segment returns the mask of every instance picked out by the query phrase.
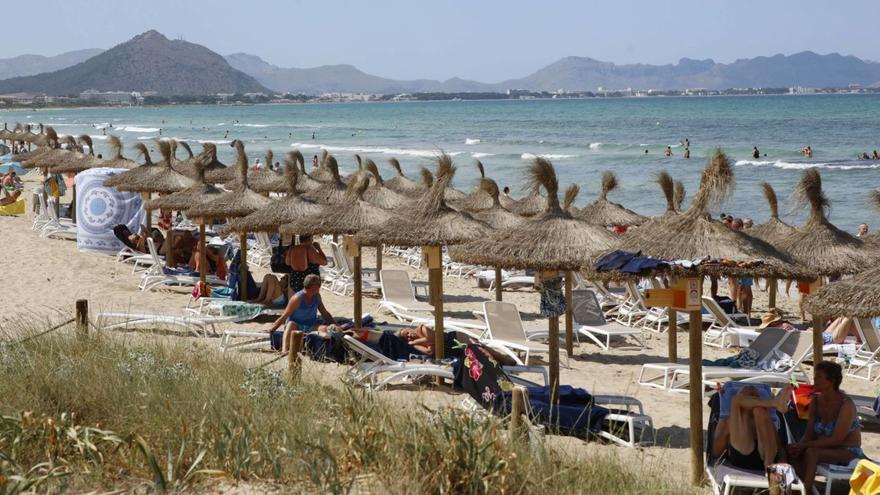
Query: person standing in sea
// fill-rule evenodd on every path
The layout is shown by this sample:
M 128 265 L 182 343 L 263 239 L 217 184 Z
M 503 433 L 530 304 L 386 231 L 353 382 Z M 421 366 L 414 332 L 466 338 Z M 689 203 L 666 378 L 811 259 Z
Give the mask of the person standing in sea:
M 753 151 L 752 155 L 753 159 L 759 159 L 760 157 L 760 153 L 757 147 L 755 147 L 757 146 L 753 147 Z

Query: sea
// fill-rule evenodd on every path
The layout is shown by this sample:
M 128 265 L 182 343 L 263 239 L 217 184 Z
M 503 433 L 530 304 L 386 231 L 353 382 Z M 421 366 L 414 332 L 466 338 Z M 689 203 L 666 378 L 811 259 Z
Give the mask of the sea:
M 229 145 L 234 138 L 244 141 L 251 162 L 271 148 L 279 162 L 289 150 L 298 149 L 308 158 L 324 149 L 336 156 L 343 174 L 356 170 L 355 154 L 374 160 L 386 176 L 393 174 L 387 159 L 398 158 L 406 175 L 417 179 L 420 167 L 432 167 L 432 160 L 441 150 L 452 156 L 458 168 L 453 185 L 465 192 L 474 189 L 478 175 L 475 160 L 483 162 L 487 175 L 519 196 L 525 191 L 524 170 L 530 159 L 542 155 L 554 164 L 563 188 L 572 182 L 580 185 L 579 206 L 594 200 L 600 190 L 600 177 L 604 171 L 616 172 L 620 185 L 608 198 L 649 216 L 665 211 L 665 201 L 654 178 L 663 169 L 685 184 L 689 199 L 697 188 L 701 171 L 715 148 L 722 148 L 735 164 L 736 187 L 732 197 L 714 210 L 762 222 L 770 215 L 759 185 L 765 181 L 774 186 L 780 199 L 782 218 L 791 223 L 802 223 L 806 211 L 795 207 L 790 195 L 803 170 L 814 167 L 821 171 L 824 189 L 831 202 L 830 221 L 851 233 L 864 221 L 875 231 L 880 225 L 880 213 L 869 204 L 868 192 L 880 187 L 880 161 L 861 161 L 857 155 L 880 148 L 880 95 L 844 95 L 605 98 L 574 100 L 528 100 L 256 105 L 246 106 L 184 106 L 0 111 L 0 122 L 54 125 L 59 134 L 92 135 L 97 153 L 106 153 L 106 133 L 121 137 L 128 156 L 135 156 L 131 146 L 138 142 L 153 144 L 161 137 L 189 141 L 198 152 L 200 143 L 217 143 L 221 161 L 232 164 L 234 151 Z M 810 160 L 799 151 L 808 144 L 815 152 Z M 690 143 L 690 159 L 683 158 L 685 139 Z M 753 159 L 753 146 L 759 149 L 761 157 Z M 672 157 L 664 156 L 665 147 L 671 146 Z

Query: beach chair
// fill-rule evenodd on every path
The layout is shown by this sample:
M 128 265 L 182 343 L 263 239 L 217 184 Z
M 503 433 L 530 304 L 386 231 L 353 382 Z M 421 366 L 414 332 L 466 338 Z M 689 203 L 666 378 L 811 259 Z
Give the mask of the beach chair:
M 536 277 L 528 275 L 522 274 L 520 275 L 512 275 L 505 278 L 503 277 L 501 281 L 501 285 L 502 289 L 509 289 L 530 288 L 534 287 Z M 493 291 L 497 282 L 493 277 L 489 284 L 488 291 Z
M 874 367 L 880 366 L 880 334 L 877 329 L 869 318 L 856 318 L 854 322 L 862 344 L 851 358 L 846 370 L 846 375 L 851 377 L 870 381 L 877 378 L 873 374 Z
M 32 223 L 32 230 L 40 231 L 50 220 L 48 212 L 47 202 L 45 194 L 40 187 L 40 191 L 33 195 L 35 200 L 35 206 L 36 210 L 34 219 Z
M 574 280 L 573 287 L 576 289 L 589 289 L 594 291 L 602 309 L 606 316 L 614 313 L 615 308 L 624 302 L 626 298 L 626 294 L 625 289 L 607 289 L 603 283 L 593 281 L 589 281 L 583 278 L 579 272 L 574 272 Z
M 549 353 L 549 345 L 530 341 L 523 326 L 520 314 L 515 304 L 506 302 L 492 301 L 484 301 L 483 306 L 487 328 L 479 342 L 509 356 L 519 365 L 528 365 L 531 353 Z M 563 359 L 563 365 L 569 367 L 568 361 L 569 357 L 565 349 L 561 348 L 558 352 Z
M 418 319 L 423 319 L 427 317 L 424 313 L 433 313 L 434 307 L 430 304 L 417 300 L 415 296 L 415 292 L 409 274 L 405 270 L 383 269 L 380 273 L 380 283 L 382 294 L 382 299 L 377 306 L 376 313 L 383 309 L 394 315 L 399 321 L 408 322 Z
M 648 310 L 644 303 L 643 297 L 637 286 L 632 282 L 628 282 L 624 285 L 627 296 L 625 301 L 606 314 L 606 316 L 613 315 L 615 320 L 620 323 L 627 326 L 634 326 L 647 314 Z
M 55 201 L 51 198 L 47 200 L 47 212 L 49 219 L 41 228 L 40 237 L 45 238 L 51 238 L 69 240 L 76 240 L 76 235 L 77 229 L 76 224 L 67 219 L 60 219 L 55 209 Z
M 733 319 L 739 316 L 745 318 L 746 314 L 736 314 L 730 315 L 724 312 L 723 310 L 713 298 L 703 296 L 702 301 L 703 307 L 707 309 L 714 320 L 709 327 L 704 333 L 704 344 L 710 346 L 724 348 L 734 345 L 745 347 L 758 336 L 758 332 L 757 327 L 743 326 L 735 322 Z M 735 340 L 736 344 L 732 344 Z
M 345 372 L 344 379 L 347 383 L 365 387 L 372 390 L 379 390 L 391 384 L 406 381 L 410 382 L 414 379 L 430 376 L 453 380 L 454 376 L 451 366 L 446 366 L 423 362 L 402 362 L 393 360 L 366 345 L 353 337 L 346 335 L 343 339 L 346 346 L 357 358 L 356 362 Z
M 186 330 L 196 337 L 202 336 L 207 337 L 220 334 L 217 330 L 218 325 L 226 323 L 233 323 L 241 320 L 237 317 L 204 317 L 164 315 L 144 313 L 105 312 L 97 314 L 95 326 L 102 330 L 113 330 L 120 329 L 125 330 L 136 328 L 178 327 Z
M 609 351 L 612 338 L 625 338 L 632 337 L 638 344 L 637 349 L 644 349 L 645 345 L 643 330 L 626 326 L 613 321 L 607 321 L 602 311 L 596 293 L 591 290 L 576 289 L 572 291 L 572 313 L 577 335 L 585 337 L 592 341 L 605 351 Z
M 673 376 L 676 371 L 689 369 L 689 365 L 674 363 L 648 363 L 642 365 L 637 382 L 639 385 L 669 390 Z M 791 334 L 779 328 L 768 328 L 761 332 L 760 336 L 751 343 L 748 348 L 757 352 L 757 362 L 765 360 L 775 349 L 776 351 Z
M 273 247 L 269 235 L 264 232 L 255 233 L 255 241 L 252 246 L 249 246 L 249 250 L 247 258 L 249 266 L 252 264 L 259 267 L 268 267 L 271 261 Z

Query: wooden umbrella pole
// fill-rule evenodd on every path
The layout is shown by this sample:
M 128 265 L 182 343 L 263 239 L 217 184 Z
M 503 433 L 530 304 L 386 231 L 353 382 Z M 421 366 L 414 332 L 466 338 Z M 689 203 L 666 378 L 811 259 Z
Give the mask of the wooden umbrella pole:
M 423 251 L 427 257 L 427 261 L 429 272 L 429 283 L 430 293 L 434 310 L 435 358 L 438 362 L 445 357 L 444 342 L 443 313 L 443 296 L 441 252 L 440 246 L 424 246 Z M 438 383 L 442 383 L 442 378 L 438 378 Z
M 247 277 L 248 273 L 247 256 L 247 234 L 243 232 L 240 236 L 240 300 L 244 301 L 248 301 L 248 290 Z
M 170 268 L 176 267 L 176 262 L 174 250 L 174 244 L 173 240 L 174 234 L 173 226 L 169 226 L 169 227 L 166 231 L 166 242 L 167 246 L 166 253 L 166 265 Z
M 569 271 L 565 273 L 564 281 L 566 310 L 565 315 L 565 340 L 566 350 L 569 357 L 573 354 L 573 318 L 572 295 L 572 281 L 573 273 Z
M 502 271 L 500 267 L 495 267 L 494 272 L 495 301 L 502 301 L 502 284 L 501 286 L 502 280 Z
M 690 433 L 691 457 L 691 477 L 693 485 L 701 485 L 703 478 L 703 426 L 702 422 L 703 408 L 702 400 L 703 396 L 702 369 L 702 315 L 700 310 L 689 312 L 689 368 L 690 378 L 689 383 Z
M 145 208 L 146 216 L 145 224 L 146 226 L 148 235 L 152 227 L 151 210 Z M 142 199 L 147 202 L 151 197 L 151 193 L 141 193 Z
M 77 207 L 76 205 L 77 199 L 76 188 L 75 183 L 71 187 L 72 197 L 72 201 L 70 211 L 71 222 L 76 224 L 76 211 Z
M 559 316 L 554 316 L 549 319 L 549 376 L 551 392 L 551 403 L 555 403 L 558 401 L 559 381 Z
M 813 330 L 812 334 L 813 344 L 813 366 L 815 366 L 823 360 L 823 340 L 822 335 L 825 321 L 822 315 L 813 315 Z
M 668 361 L 671 363 L 677 363 L 677 310 L 670 308 L 667 309 L 669 321 L 668 328 Z
M 210 296 L 210 294 L 206 294 L 207 290 L 206 280 L 207 274 L 206 236 L 206 228 L 203 218 L 199 223 L 199 239 L 198 243 L 199 259 L 199 290 L 201 295 Z
M 381 282 L 381 277 L 380 273 L 382 269 L 383 257 L 383 246 L 379 244 L 376 248 L 376 268 L 375 279 L 377 282 Z
M 355 252 L 353 258 L 353 279 L 354 316 L 355 328 L 359 330 L 362 326 L 362 268 L 361 247 L 358 243 L 355 247 Z
M 778 285 L 776 278 L 771 278 L 767 280 L 768 286 L 768 292 L 769 308 L 776 308 L 776 301 Z

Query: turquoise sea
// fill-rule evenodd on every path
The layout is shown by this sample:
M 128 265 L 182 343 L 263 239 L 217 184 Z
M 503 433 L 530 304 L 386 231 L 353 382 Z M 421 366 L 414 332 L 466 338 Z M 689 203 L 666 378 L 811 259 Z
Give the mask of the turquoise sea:
M 860 222 L 868 222 L 873 232 L 880 224 L 880 213 L 868 206 L 867 193 L 880 185 L 880 161 L 858 161 L 857 153 L 880 150 L 880 95 L 816 95 L 806 96 L 643 98 L 562 100 L 260 105 L 248 106 L 190 106 L 151 108 L 99 108 L 0 112 L 0 121 L 52 124 L 60 134 L 89 134 L 95 139 L 97 152 L 106 153 L 104 132 L 121 136 L 129 156 L 136 141 L 151 141 L 161 136 L 190 141 L 218 143 L 222 161 L 230 164 L 234 151 L 227 145 L 234 137 L 244 140 L 251 162 L 271 147 L 278 161 L 289 150 L 299 148 L 308 158 L 324 147 L 336 156 L 344 173 L 355 170 L 354 154 L 372 158 L 386 174 L 392 174 L 386 160 L 396 156 L 407 174 L 414 177 L 440 149 L 452 155 L 459 169 L 453 185 L 466 191 L 475 186 L 475 158 L 484 162 L 488 176 L 517 193 L 522 190 L 522 169 L 530 157 L 541 154 L 553 162 L 564 184 L 573 182 L 582 186 L 578 205 L 592 201 L 599 190 L 598 180 L 604 170 L 616 171 L 621 185 L 609 198 L 647 215 L 663 212 L 666 206 L 653 177 L 663 168 L 685 184 L 689 195 L 694 192 L 707 157 L 715 147 L 721 147 L 734 159 L 737 182 L 733 198 L 717 210 L 763 222 L 769 216 L 759 185 L 764 180 L 774 185 L 781 200 L 783 217 L 793 223 L 803 218 L 803 212 L 792 212 L 788 197 L 803 168 L 819 167 L 832 206 L 831 221 L 852 232 Z M 798 151 L 807 144 L 813 147 L 814 157 L 806 160 Z M 691 158 L 685 161 L 681 141 L 690 141 Z M 766 155 L 755 161 L 751 156 L 753 145 Z M 662 154 L 668 144 L 674 155 L 669 159 Z

